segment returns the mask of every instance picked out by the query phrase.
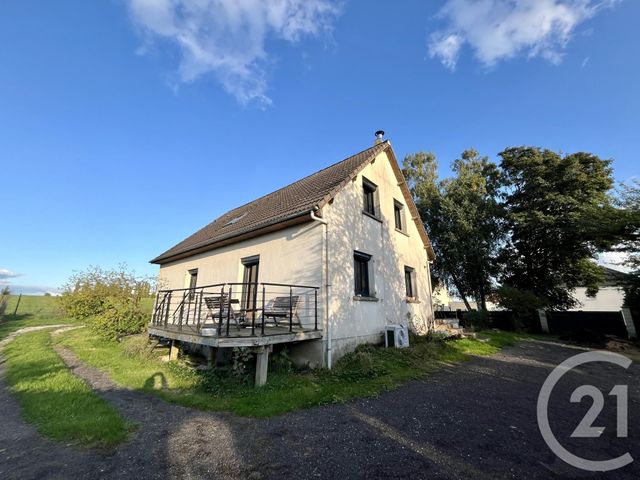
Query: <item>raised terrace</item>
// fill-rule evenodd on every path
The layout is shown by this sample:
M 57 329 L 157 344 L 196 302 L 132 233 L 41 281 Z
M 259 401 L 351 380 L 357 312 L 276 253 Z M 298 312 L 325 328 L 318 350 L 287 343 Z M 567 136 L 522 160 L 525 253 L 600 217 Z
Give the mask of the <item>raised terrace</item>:
M 258 366 L 256 374 L 256 384 L 263 384 L 262 373 L 266 381 L 266 362 L 272 345 L 312 340 L 323 338 L 318 323 L 318 286 L 264 283 L 227 283 L 180 289 L 158 291 L 149 330 L 150 335 L 173 340 L 172 357 L 177 357 L 177 341 L 217 348 L 253 347 L 258 355 Z

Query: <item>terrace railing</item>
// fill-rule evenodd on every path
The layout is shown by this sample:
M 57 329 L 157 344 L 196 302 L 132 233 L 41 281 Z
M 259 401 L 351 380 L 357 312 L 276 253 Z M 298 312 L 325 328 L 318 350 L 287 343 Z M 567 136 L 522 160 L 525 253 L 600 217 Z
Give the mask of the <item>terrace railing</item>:
M 163 290 L 158 291 L 152 315 L 151 325 L 156 328 L 165 329 L 189 330 L 201 335 L 205 332 L 209 335 L 225 336 L 268 335 L 298 331 L 318 330 L 318 297 L 319 287 L 300 285 L 260 282 L 262 283 L 226 283 L 179 289 Z

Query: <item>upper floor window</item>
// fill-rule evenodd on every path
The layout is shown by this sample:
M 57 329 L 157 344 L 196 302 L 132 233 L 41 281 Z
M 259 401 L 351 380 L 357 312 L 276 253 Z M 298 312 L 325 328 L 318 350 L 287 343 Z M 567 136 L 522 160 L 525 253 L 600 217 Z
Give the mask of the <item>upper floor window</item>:
M 394 217 L 395 227 L 397 230 L 404 231 L 404 224 L 403 213 L 404 207 L 401 203 L 394 199 Z
M 363 178 L 363 211 L 373 216 L 377 216 L 376 207 L 376 196 L 377 186 L 365 178 Z
M 361 252 L 355 251 L 354 254 L 354 273 L 355 287 L 354 292 L 356 296 L 360 296 L 367 297 L 371 296 L 369 266 L 369 264 L 372 256 Z

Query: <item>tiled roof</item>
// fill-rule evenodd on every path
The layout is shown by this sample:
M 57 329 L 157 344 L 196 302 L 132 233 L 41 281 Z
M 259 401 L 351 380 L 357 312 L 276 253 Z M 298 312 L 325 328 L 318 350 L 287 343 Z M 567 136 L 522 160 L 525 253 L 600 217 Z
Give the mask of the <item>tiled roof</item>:
M 203 228 L 152 260 L 151 263 L 165 263 L 194 250 L 215 244 L 308 214 L 318 205 L 322 204 L 336 193 L 365 164 L 369 162 L 390 145 L 387 140 L 289 185 L 226 213 Z

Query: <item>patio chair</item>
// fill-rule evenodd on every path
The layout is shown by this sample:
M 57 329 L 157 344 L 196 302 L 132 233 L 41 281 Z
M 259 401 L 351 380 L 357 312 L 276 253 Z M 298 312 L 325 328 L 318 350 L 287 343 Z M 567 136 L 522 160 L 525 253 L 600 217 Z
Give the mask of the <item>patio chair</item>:
M 266 305 L 262 316 L 266 319 L 272 318 L 276 326 L 279 326 L 278 319 L 290 320 L 291 315 L 297 319 L 297 324 L 302 327 L 297 311 L 299 304 L 300 297 L 296 295 L 297 296 L 286 296 L 276 297 Z
M 226 322 L 227 318 L 228 317 L 235 322 L 238 331 L 241 327 L 238 315 L 235 312 L 233 306 L 233 301 L 229 302 L 229 294 L 221 294 L 223 295 L 204 297 L 205 304 L 208 311 L 205 317 L 205 322 L 210 318 L 216 323 L 218 323 L 220 318 L 220 313 L 222 310 L 222 315 L 223 323 Z

